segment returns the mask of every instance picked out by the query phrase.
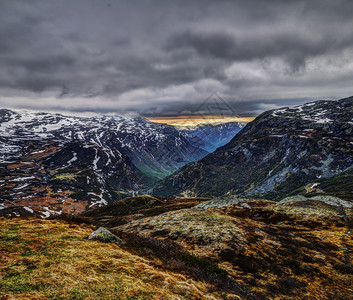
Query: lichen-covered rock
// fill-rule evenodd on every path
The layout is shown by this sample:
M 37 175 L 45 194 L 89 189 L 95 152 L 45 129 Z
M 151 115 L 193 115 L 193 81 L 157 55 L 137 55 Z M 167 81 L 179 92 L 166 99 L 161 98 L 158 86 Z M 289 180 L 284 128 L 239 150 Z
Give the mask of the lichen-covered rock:
M 111 243 L 120 244 L 122 240 L 108 230 L 102 227 L 100 227 L 94 232 L 89 235 L 88 239 L 97 239 L 103 242 L 107 242 Z
M 351 208 L 353 207 L 353 203 L 348 201 L 343 200 L 337 197 L 330 196 L 324 195 L 320 195 L 313 197 L 308 198 L 302 195 L 298 195 L 296 196 L 292 196 L 285 198 L 277 203 L 276 206 L 288 203 L 296 202 L 311 201 L 319 201 L 324 203 L 328 205 L 339 207 L 347 208 Z
M 244 206 L 248 208 L 251 207 L 245 202 L 249 199 L 233 197 L 229 198 L 223 197 L 225 198 L 219 198 L 203 202 L 195 206 L 194 208 L 201 209 L 215 208 L 219 208 L 233 205 Z

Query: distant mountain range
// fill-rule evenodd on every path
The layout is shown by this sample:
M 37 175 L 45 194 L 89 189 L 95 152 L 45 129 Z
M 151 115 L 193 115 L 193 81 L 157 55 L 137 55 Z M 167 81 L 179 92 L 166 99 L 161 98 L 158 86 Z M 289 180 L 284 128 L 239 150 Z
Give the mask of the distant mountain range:
M 171 197 L 176 195 L 201 196 L 241 195 L 271 199 L 278 199 L 298 189 L 303 190 L 313 188 L 319 189 L 320 182 L 330 187 L 331 193 L 335 193 L 330 182 L 345 182 L 344 190 L 348 193 L 352 194 L 347 188 L 352 185 L 353 149 L 353 97 L 334 101 L 318 101 L 299 106 L 282 108 L 265 112 L 260 115 L 252 122 L 247 124 L 229 143 L 198 161 L 190 163 L 157 184 L 152 193 L 156 195 Z M 342 176 L 344 180 L 334 181 L 335 176 Z
M 105 205 L 127 195 L 147 191 L 158 178 L 162 178 L 188 163 L 201 158 L 210 153 L 204 149 L 209 149 L 222 142 L 213 135 L 216 142 L 212 143 L 212 137 L 202 139 L 188 132 L 179 130 L 169 125 L 153 123 L 143 118 L 128 118 L 117 116 L 79 117 L 47 113 L 36 113 L 24 111 L 13 111 L 2 109 L 0 113 L 0 210 L 7 202 L 22 208 L 13 212 L 14 215 L 23 213 L 23 207 L 27 207 L 27 212 L 32 211 L 34 205 L 46 216 L 64 211 L 75 212 L 84 210 L 88 207 Z M 226 131 L 228 127 L 222 129 L 223 136 L 229 135 Z M 210 132 L 221 129 L 221 127 L 211 127 Z

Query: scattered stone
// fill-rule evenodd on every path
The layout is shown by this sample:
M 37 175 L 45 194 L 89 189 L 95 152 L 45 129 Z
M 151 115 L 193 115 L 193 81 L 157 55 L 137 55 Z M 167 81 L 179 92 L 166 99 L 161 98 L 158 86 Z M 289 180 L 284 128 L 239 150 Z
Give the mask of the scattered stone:
M 108 230 L 102 227 L 100 227 L 94 232 L 89 235 L 88 239 L 96 239 L 106 243 L 111 243 L 120 244 L 122 240 Z

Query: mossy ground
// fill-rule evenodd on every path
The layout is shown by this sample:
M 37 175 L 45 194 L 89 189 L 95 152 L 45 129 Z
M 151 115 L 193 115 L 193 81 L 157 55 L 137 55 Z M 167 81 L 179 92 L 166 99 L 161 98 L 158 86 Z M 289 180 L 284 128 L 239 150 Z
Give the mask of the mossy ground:
M 50 180 L 63 180 L 67 181 L 74 180 L 77 176 L 77 174 L 71 173 L 61 173 L 56 175 Z

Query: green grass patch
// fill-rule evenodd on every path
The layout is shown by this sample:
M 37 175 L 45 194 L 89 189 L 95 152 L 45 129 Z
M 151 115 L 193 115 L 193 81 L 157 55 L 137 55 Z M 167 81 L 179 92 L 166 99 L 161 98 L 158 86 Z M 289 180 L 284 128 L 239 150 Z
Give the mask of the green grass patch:
M 62 174 L 57 174 L 53 177 L 48 180 L 55 181 L 53 180 L 65 181 L 76 180 L 74 179 L 78 176 L 76 174 L 72 173 L 60 173 Z

